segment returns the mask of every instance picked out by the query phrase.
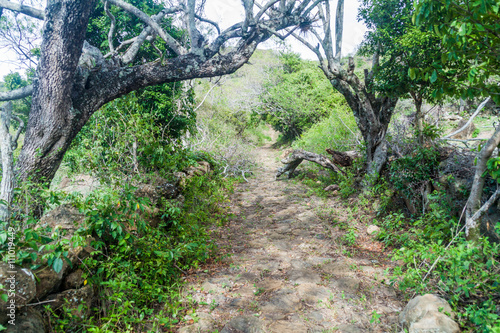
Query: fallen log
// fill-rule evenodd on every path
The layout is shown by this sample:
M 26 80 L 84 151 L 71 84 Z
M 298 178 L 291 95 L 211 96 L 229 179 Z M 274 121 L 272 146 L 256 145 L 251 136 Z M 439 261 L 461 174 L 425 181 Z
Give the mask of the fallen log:
M 358 153 L 354 151 L 341 152 L 326 148 L 326 152 L 331 155 L 332 155 L 333 159 L 332 163 L 339 165 L 343 167 L 347 167 L 352 165 L 353 164 L 353 160 L 360 157 Z
M 345 172 L 337 167 L 334 163 L 324 156 L 322 155 L 302 150 L 294 150 L 289 156 L 281 161 L 286 166 L 279 168 L 276 175 L 276 179 L 286 172 L 289 172 L 288 179 L 292 177 L 293 172 L 303 160 L 307 160 L 318 164 L 325 168 L 338 172 L 345 174 Z

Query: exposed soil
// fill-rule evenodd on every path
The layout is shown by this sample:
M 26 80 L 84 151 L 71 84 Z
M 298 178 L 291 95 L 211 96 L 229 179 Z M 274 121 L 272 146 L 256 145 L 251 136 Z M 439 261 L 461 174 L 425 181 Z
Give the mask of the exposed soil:
M 366 225 L 348 209 L 355 205 L 335 196 L 325 199 L 311 195 L 305 185 L 286 179 L 276 181 L 274 176 L 279 164 L 279 152 L 268 146 L 255 150 L 259 167 L 249 182 L 238 185 L 231 199 L 232 211 L 235 215 L 231 222 L 214 233 L 218 246 L 232 254 L 220 265 L 204 267 L 198 272 L 187 277 L 189 282 L 185 291 L 185 300 L 193 309 L 193 313 L 187 316 L 185 325 L 177 332 L 221 332 L 225 333 L 288 332 L 397 332 L 397 316 L 403 305 L 393 288 L 389 285 L 384 270 L 392 265 L 382 250 L 382 245 L 366 233 Z M 332 224 L 333 219 L 339 223 L 356 225 L 358 235 L 354 247 L 346 247 L 340 239 L 345 232 Z

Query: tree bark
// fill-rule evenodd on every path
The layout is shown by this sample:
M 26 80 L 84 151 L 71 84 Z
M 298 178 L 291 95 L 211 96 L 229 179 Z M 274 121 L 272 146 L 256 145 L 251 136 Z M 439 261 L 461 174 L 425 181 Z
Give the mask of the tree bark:
M 423 123 L 423 116 L 421 108 L 423 103 L 423 97 L 418 94 L 414 92 L 409 92 L 412 97 L 414 101 L 416 109 L 415 118 L 415 124 L 417 129 L 418 137 L 418 141 L 420 145 L 423 145 L 424 141 L 424 136 L 423 132 L 424 128 Z
M 0 140 L 2 164 L 2 178 L 0 186 L 0 229 L 6 230 L 10 224 L 11 212 L 11 208 L 14 196 L 14 186 L 15 182 L 13 156 L 13 152 L 17 146 L 17 141 L 24 126 L 24 123 L 18 118 L 12 114 L 12 102 L 7 102 L 2 107 L 0 114 Z M 17 132 L 13 137 L 10 133 L 10 126 L 13 117 L 17 118 L 20 123 Z
M 49 1 L 46 11 L 40 61 L 37 72 L 37 78 L 34 83 L 32 105 L 25 137 L 25 142 L 18 160 L 18 174 L 21 180 L 26 180 L 31 177 L 32 181 L 36 182 L 51 181 L 71 141 L 77 135 L 75 129 L 83 117 L 81 111 L 75 108 L 73 87 L 77 73 L 77 68 L 85 36 L 91 9 L 95 7 L 96 0 L 63 0 L 61 1 Z
M 481 227 L 487 230 L 486 219 L 482 218 L 488 209 L 500 196 L 500 190 L 498 189 L 483 206 L 481 203 L 485 179 L 484 175 L 487 169 L 487 162 L 491 157 L 495 149 L 500 143 L 500 127 L 498 127 L 490 139 L 486 143 L 478 154 L 476 169 L 470 195 L 467 202 L 466 213 L 466 235 L 468 240 L 475 241 L 479 239 Z

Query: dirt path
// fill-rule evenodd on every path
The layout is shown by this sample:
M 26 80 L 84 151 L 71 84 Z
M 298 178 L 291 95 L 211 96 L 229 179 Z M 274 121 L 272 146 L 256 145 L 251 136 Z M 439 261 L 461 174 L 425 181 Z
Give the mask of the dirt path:
M 274 180 L 274 173 L 279 165 L 278 152 L 268 146 L 255 150 L 260 167 L 248 183 L 240 184 L 231 199 L 235 217 L 229 225 L 219 230 L 218 246 L 228 246 L 232 253 L 222 269 L 202 272 L 186 289 L 186 302 L 192 306 L 194 313 L 185 318 L 190 325 L 182 328 L 178 332 L 219 332 L 224 333 L 291 332 L 396 332 L 397 315 L 402 305 L 397 299 L 395 291 L 384 282 L 384 264 L 366 251 L 350 257 L 344 255 L 335 230 L 317 216 L 328 207 L 338 211 L 339 218 L 350 224 L 349 217 L 344 214 L 338 198 L 321 199 L 310 195 L 305 186 L 286 179 L 278 181 Z M 358 230 L 359 234 L 366 234 L 366 230 Z M 357 238 L 366 240 L 368 236 Z

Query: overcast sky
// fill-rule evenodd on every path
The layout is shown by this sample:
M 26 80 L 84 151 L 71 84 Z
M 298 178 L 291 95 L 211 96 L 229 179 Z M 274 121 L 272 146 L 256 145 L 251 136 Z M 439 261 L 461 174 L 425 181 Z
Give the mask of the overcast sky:
M 242 20 L 243 18 L 243 12 L 241 0 L 207 0 L 206 7 L 206 17 L 218 22 L 222 29 L 226 28 Z M 366 30 L 365 26 L 356 20 L 358 4 L 358 0 L 347 0 L 345 3 L 344 27 L 342 52 L 343 56 L 353 52 L 360 43 Z M 4 75 L 17 70 L 16 66 L 12 65 L 16 58 L 5 50 L 1 50 L 0 55 L 0 80 Z M 311 59 L 316 59 L 315 54 L 304 46 L 299 42 L 290 37 L 288 41 L 293 51 L 300 53 L 304 58 Z M 332 5 L 332 9 L 335 9 L 337 0 L 331 0 Z M 273 47 L 272 43 L 267 43 L 262 46 L 268 48 Z M 318 43 L 311 39 L 312 44 Z

